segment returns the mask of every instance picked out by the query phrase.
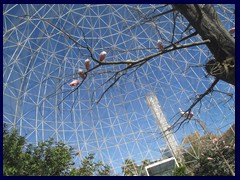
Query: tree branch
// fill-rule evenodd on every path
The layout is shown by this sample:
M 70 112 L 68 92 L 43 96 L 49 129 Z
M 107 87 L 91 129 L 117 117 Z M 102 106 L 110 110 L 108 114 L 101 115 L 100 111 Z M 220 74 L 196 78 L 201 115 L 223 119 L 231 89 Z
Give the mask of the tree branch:
M 219 79 L 215 79 L 214 81 L 208 89 L 202 94 L 201 93 L 197 99 L 195 99 L 195 100 L 192 104 L 184 113 L 189 112 L 191 112 L 192 108 L 198 103 L 207 95 L 212 92 L 214 87 L 219 81 Z M 183 124 L 184 123 L 189 120 L 189 117 L 190 113 L 188 113 L 188 116 L 183 120 L 179 122 L 179 120 L 183 117 L 178 118 L 178 120 L 171 125 L 170 129 L 173 129 L 177 127 L 177 129 L 173 131 L 175 132 L 179 130 L 179 129 Z
M 214 56 L 216 61 L 223 65 L 225 59 L 233 58 L 233 65 L 235 65 L 235 40 L 225 28 L 219 19 L 217 13 L 212 5 L 208 5 L 186 4 L 187 5 L 180 4 L 173 4 L 172 6 L 182 14 L 196 30 L 203 39 L 208 39 L 212 42 L 207 45 L 209 49 Z M 224 73 L 221 75 L 214 75 L 215 77 L 231 84 L 235 85 L 235 68 L 231 68 L 228 74 Z

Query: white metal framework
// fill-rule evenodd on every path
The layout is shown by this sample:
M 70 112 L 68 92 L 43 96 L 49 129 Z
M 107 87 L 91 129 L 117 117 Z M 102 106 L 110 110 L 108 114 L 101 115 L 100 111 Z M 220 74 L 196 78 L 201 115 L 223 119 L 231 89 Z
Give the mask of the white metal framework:
M 176 23 L 173 22 L 173 12 L 167 13 L 161 16 L 157 15 L 170 10 L 171 6 L 148 4 L 128 4 L 115 5 L 97 4 L 93 5 L 87 4 L 4 4 L 3 9 L 3 121 L 11 128 L 16 127 L 21 135 L 25 135 L 30 143 L 35 143 L 52 137 L 57 141 L 62 141 L 71 146 L 79 153 L 75 160 L 78 166 L 79 161 L 89 153 L 95 153 L 95 158 L 112 166 L 115 174 L 122 174 L 121 166 L 126 158 L 133 159 L 139 166 L 144 158 L 153 161 L 162 157 L 160 150 L 167 147 L 165 140 L 158 135 L 161 133 L 162 121 L 157 123 L 151 109 L 146 102 L 146 95 L 154 91 L 161 107 L 161 112 L 159 108 L 154 111 L 165 114 L 164 123 L 173 124 L 180 116 L 178 109 L 187 110 L 196 96 L 204 92 L 213 81 L 212 77 L 205 77 L 206 73 L 203 66 L 212 55 L 205 45 L 191 47 L 164 54 L 151 59 L 136 70 L 129 71 L 96 103 L 110 84 L 106 81 L 113 75 L 111 71 L 122 69 L 124 65 L 114 66 L 103 66 L 90 73 L 81 87 L 74 91 L 75 87 L 68 85 L 72 80 L 78 78 L 77 73 L 80 68 L 84 68 L 85 59 L 98 58 L 100 52 L 107 51 L 106 62 L 117 61 L 136 60 L 158 52 L 157 41 L 161 39 L 164 47 L 170 45 L 171 38 L 175 41 L 193 32 L 193 29 L 183 32 L 189 23 L 180 16 L 176 18 Z M 180 145 L 185 146 L 182 142 L 183 138 L 195 131 L 204 134 L 205 130 L 220 135 L 226 131 L 235 121 L 235 87 L 220 81 L 214 89 L 225 93 L 215 92 L 205 97 L 193 110 L 194 118 L 178 130 L 175 134 L 176 140 Z M 235 16 L 233 13 L 234 5 L 214 5 L 222 22 L 227 29 L 234 27 Z M 201 41 L 200 36 L 196 36 L 182 42 L 182 44 Z M 172 31 L 175 24 L 175 31 L 173 38 Z M 233 94 L 230 98 L 226 93 Z M 91 68 L 95 63 L 91 61 Z

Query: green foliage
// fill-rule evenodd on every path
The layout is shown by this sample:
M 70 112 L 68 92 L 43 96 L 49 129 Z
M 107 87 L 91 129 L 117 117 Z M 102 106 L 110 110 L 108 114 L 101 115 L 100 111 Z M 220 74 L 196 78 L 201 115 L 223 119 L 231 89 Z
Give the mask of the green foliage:
M 95 162 L 94 161 L 94 154 L 90 154 L 86 157 L 85 157 L 81 163 L 80 167 L 76 169 L 77 168 L 73 168 L 71 172 L 70 173 L 71 176 L 108 176 L 112 175 L 111 173 L 111 169 L 109 165 L 104 165 L 101 161 Z
M 235 142 L 235 124 L 234 124 L 223 134 L 222 139 L 223 140 L 224 140 L 226 144 L 231 144 Z
M 69 175 L 76 176 L 110 175 L 111 170 L 110 166 L 104 164 L 100 161 L 94 163 L 94 154 L 91 154 L 83 159 L 81 166 L 77 169 L 72 167 L 74 163 L 71 158 L 77 154 L 73 154 L 73 148 L 67 146 L 61 142 L 55 143 L 52 138 L 46 141 L 38 143 L 37 147 L 31 144 L 27 144 L 26 138 L 18 135 L 17 130 L 14 129 L 12 132 L 6 131 L 6 125 L 4 125 L 3 134 L 4 134 L 3 145 L 3 174 L 6 176 L 20 175 L 28 176 L 65 176 Z
M 122 166 L 122 172 L 124 175 L 125 176 L 134 176 L 138 175 L 138 169 L 137 165 L 134 160 L 128 159 L 127 158 L 124 162 L 124 164 Z
M 193 171 L 196 176 L 233 176 L 232 172 L 235 172 L 235 147 L 231 146 L 227 146 L 222 143 L 224 142 L 219 142 L 218 146 L 214 147 L 210 149 L 206 149 L 203 153 Z
M 176 176 L 186 176 L 187 175 L 186 170 L 186 166 L 182 164 L 180 164 L 179 167 L 176 167 L 173 172 L 173 175 Z
M 145 167 L 149 165 L 151 162 L 149 159 L 145 159 L 144 161 L 143 159 L 141 166 L 140 165 L 141 170 L 141 174 L 139 175 L 143 176 L 147 176 L 147 174 L 145 170 Z
M 6 130 L 6 126 L 4 124 L 4 134 L 3 151 L 3 155 L 4 163 L 3 161 L 4 169 L 4 175 L 24 175 L 47 176 L 51 176 L 68 175 L 68 169 L 74 164 L 72 161 L 72 156 L 71 156 L 73 149 L 68 147 L 64 144 L 60 142 L 56 143 L 53 142 L 53 138 L 44 142 L 40 142 L 35 148 L 32 144 L 27 145 L 26 139 L 23 137 L 18 135 L 17 130 L 14 129 L 11 133 Z
M 152 162 L 148 159 L 143 160 L 140 166 L 137 165 L 134 160 L 128 159 L 126 159 L 123 164 L 122 167 L 122 172 L 124 175 L 125 176 L 138 176 L 136 175 L 146 176 L 147 174 L 145 170 L 145 167 L 151 163 Z
M 67 175 L 69 172 L 70 167 L 75 163 L 72 162 L 72 158 L 71 154 L 73 153 L 73 149 L 71 147 L 67 147 L 64 143 L 60 142 L 56 143 L 55 144 L 52 138 L 44 142 L 39 142 L 38 146 L 34 147 L 30 144 L 27 148 L 26 153 L 28 155 L 29 159 L 27 162 L 30 169 L 29 171 L 29 175 L 46 176 L 54 176 Z
M 200 176 L 225 176 L 234 175 L 235 171 L 235 135 L 234 131 L 235 127 L 234 125 L 229 129 L 221 136 L 217 136 L 209 133 L 203 136 L 201 136 L 196 132 L 189 136 L 184 139 L 184 141 L 189 143 L 190 147 L 187 150 L 188 153 L 184 154 L 184 158 L 185 162 L 192 162 L 187 164 L 187 168 L 195 175 Z M 212 140 L 215 139 L 215 141 Z
M 3 138 L 3 165 L 4 163 L 3 174 L 6 175 L 13 175 L 17 174 L 21 175 L 26 173 L 25 172 L 23 160 L 26 159 L 25 153 L 23 152 L 23 148 L 26 142 L 25 138 L 20 136 L 18 136 L 17 130 L 14 129 L 11 134 L 8 133 L 6 129 L 6 125 L 4 125 Z

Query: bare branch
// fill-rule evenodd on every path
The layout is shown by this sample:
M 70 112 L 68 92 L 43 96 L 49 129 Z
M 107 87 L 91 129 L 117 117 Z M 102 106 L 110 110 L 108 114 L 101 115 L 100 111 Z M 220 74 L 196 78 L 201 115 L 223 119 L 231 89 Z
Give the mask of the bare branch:
M 232 98 L 233 97 L 233 93 L 230 93 L 217 90 L 213 90 L 212 92 L 215 92 L 222 93 Z
M 174 40 L 176 25 L 176 21 L 177 15 L 173 10 L 173 23 L 172 36 L 171 42 L 172 44 Z
M 197 42 L 186 44 L 178 45 L 172 48 L 168 49 L 167 49 L 164 51 L 158 52 L 148 56 L 140 59 L 136 61 L 119 61 L 103 62 L 99 63 L 102 65 L 107 65 L 111 64 L 112 65 L 127 64 L 132 63 L 130 64 L 135 64 L 145 61 L 147 61 L 155 57 L 163 54 L 166 53 L 177 50 L 190 47 L 194 46 L 201 45 L 208 43 L 210 43 L 210 40 L 206 40 L 198 42 Z
M 191 112 L 192 108 L 199 102 L 207 95 L 213 91 L 214 86 L 218 83 L 219 79 L 215 79 L 213 83 L 211 85 L 204 93 L 199 95 L 199 96 L 185 112 L 185 113 L 187 112 Z M 174 132 L 178 131 L 181 126 L 187 121 L 189 120 L 189 117 L 190 113 L 188 113 L 188 116 L 184 119 L 182 121 L 178 121 L 183 117 L 178 118 L 178 120 L 174 123 L 171 125 L 170 129 L 173 129 L 177 127 L 177 128 Z
M 198 64 L 196 65 L 188 65 L 182 72 L 182 73 L 186 72 L 189 68 L 198 67 L 205 67 L 205 64 Z
M 98 104 L 101 100 L 105 94 L 110 88 L 114 86 L 115 83 L 116 85 L 116 83 L 123 75 L 123 74 L 119 76 L 118 76 L 110 86 L 102 93 L 100 97 L 96 103 Z M 118 74 L 115 74 L 115 78 L 117 75 Z
M 78 86 L 67 94 L 58 104 L 58 106 L 69 96 L 74 92 L 82 85 L 86 78 L 84 78 Z
M 137 12 L 140 17 L 143 21 L 139 23 L 137 23 L 129 28 L 127 29 L 133 29 L 137 27 L 138 26 L 140 26 L 149 22 L 153 22 L 158 18 L 169 13 L 173 12 L 174 10 L 175 9 L 171 9 L 155 15 L 154 16 L 150 16 L 156 11 L 157 7 L 156 10 L 155 8 L 153 12 L 147 14 L 142 12 L 141 10 L 140 12 L 140 9 L 133 8 L 133 10 Z M 168 5 L 161 6 L 161 8 L 169 5 L 167 4 Z

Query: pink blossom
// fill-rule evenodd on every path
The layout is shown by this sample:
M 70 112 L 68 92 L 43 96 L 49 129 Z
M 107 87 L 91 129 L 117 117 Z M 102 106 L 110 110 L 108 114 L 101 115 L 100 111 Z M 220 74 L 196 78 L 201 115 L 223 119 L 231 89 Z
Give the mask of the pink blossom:
M 130 66 L 132 61 L 130 60 L 125 61 L 128 62 L 127 66 Z
M 81 69 L 79 69 L 78 72 L 79 77 L 83 79 L 85 78 L 85 75 L 83 70 Z
M 186 112 L 180 111 L 180 113 L 182 117 L 186 117 L 187 118 L 188 116 L 189 120 L 193 117 L 194 113 L 192 112 L 191 111 L 189 115 L 189 112 Z
M 106 56 L 107 53 L 104 51 L 103 50 L 100 54 L 99 59 L 99 61 L 103 62 L 105 60 Z
M 206 158 L 209 160 L 213 160 L 214 159 L 210 157 Z
M 181 116 L 186 117 L 188 116 L 188 112 L 184 112 L 182 111 L 180 112 Z
M 91 60 L 87 59 L 85 61 L 85 65 L 87 72 L 90 68 L 90 61 Z
M 164 51 L 164 49 L 163 44 L 161 40 L 158 40 L 157 44 L 159 49 L 162 51 Z
M 231 34 L 235 33 L 235 27 L 234 27 L 230 29 L 229 30 L 230 35 Z
M 229 31 L 230 35 L 235 38 L 235 26 L 233 29 L 232 27 Z
M 190 112 L 189 116 L 189 120 L 193 117 L 194 113 L 192 112 Z
M 217 137 L 216 139 L 215 137 L 212 141 L 214 142 L 212 143 L 217 143 L 218 141 Z
M 79 82 L 78 80 L 74 80 L 68 85 L 71 86 L 76 86 L 80 83 Z

